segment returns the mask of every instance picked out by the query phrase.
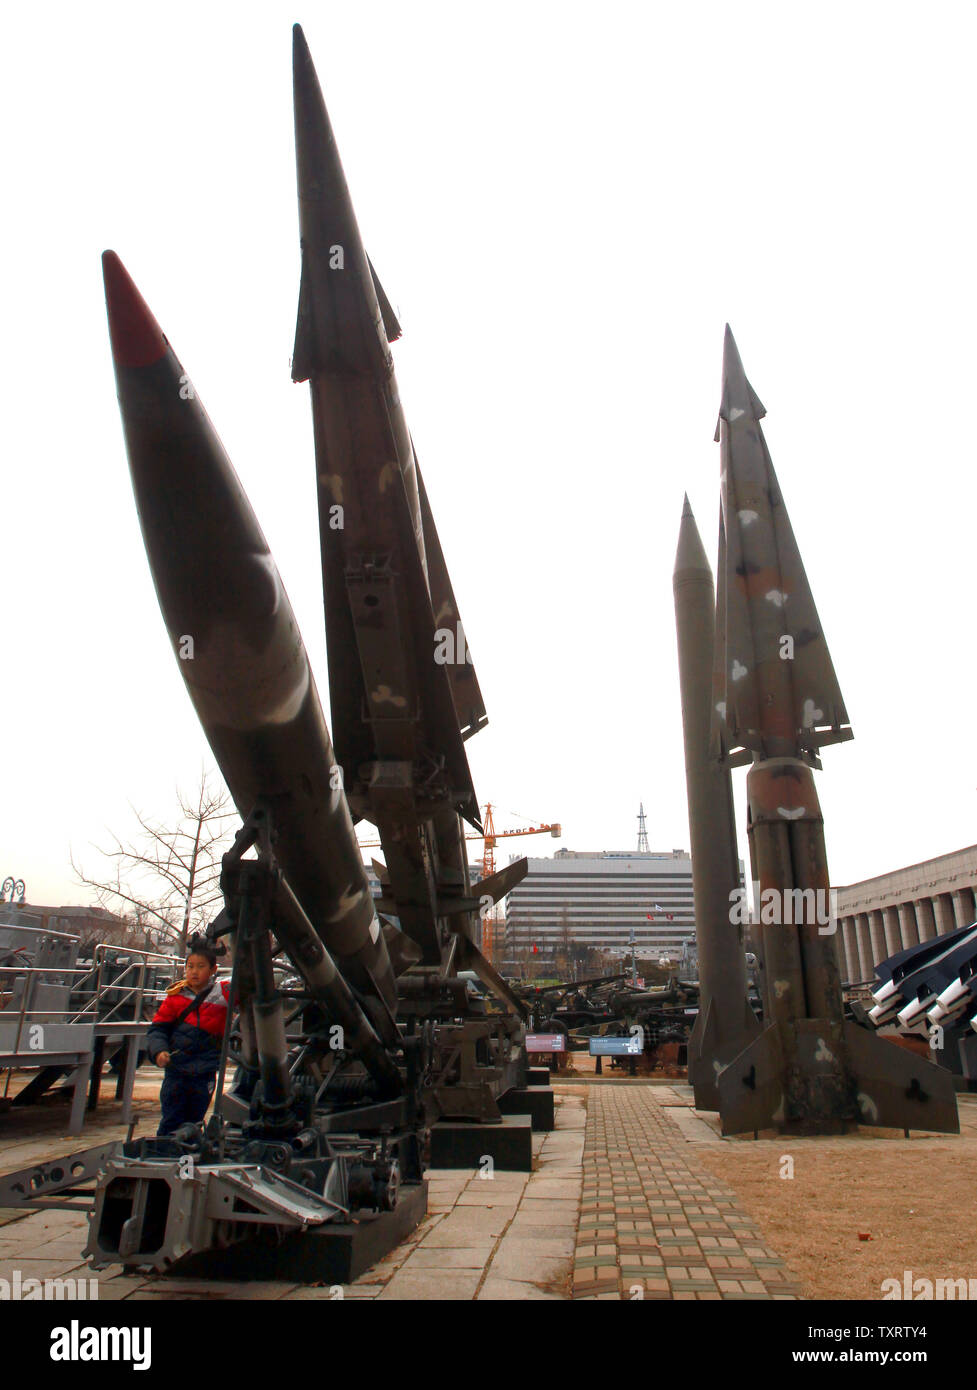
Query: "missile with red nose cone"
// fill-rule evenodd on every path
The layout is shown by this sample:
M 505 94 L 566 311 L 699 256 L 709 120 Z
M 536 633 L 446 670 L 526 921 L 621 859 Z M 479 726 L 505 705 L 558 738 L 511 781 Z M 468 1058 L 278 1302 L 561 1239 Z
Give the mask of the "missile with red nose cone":
M 401 330 L 364 247 L 319 82 L 302 30 L 294 27 L 293 70 L 299 222 L 302 265 L 292 379 L 309 382 L 313 420 L 332 727 L 352 811 L 378 826 L 386 863 L 385 893 L 404 930 L 422 948 L 424 966 L 456 969 L 467 963 L 495 990 L 515 1002 L 476 951 L 461 905 L 471 900 L 461 816 L 478 826 L 478 808 L 463 742 L 486 723 L 484 706 L 396 383 L 391 347 Z
M 717 1081 L 723 1133 L 735 1133 L 775 1126 L 785 1133 L 840 1133 L 860 1122 L 878 1126 L 959 1132 L 952 1080 L 947 1072 L 880 1039 L 866 1029 L 845 1021 L 821 813 L 813 777 L 820 747 L 852 738 L 846 710 L 760 423 L 765 409 L 746 377 L 732 334 L 727 326 L 724 350 L 722 396 L 717 434 L 721 453 L 721 537 L 718 585 L 712 750 L 728 766 L 750 763 L 747 779 L 748 825 L 755 878 L 759 880 L 764 973 L 764 1032 L 724 1068 Z
M 124 433 L 138 515 L 163 618 L 189 694 L 237 808 L 246 817 L 259 803 L 270 810 L 277 834 L 276 857 L 294 895 L 351 985 L 382 1006 L 372 1012 L 392 1036 L 396 989 L 384 937 L 381 933 L 306 651 L 274 560 L 239 480 L 188 377 L 117 255 L 107 250 L 103 264 L 109 326 Z
M 719 1110 L 718 1073 L 761 1032 L 757 1018 L 748 1003 L 743 925 L 732 920 L 730 908 L 741 885 L 729 769 L 709 757 L 715 617 L 715 603 L 712 574 L 687 496 L 683 508 L 673 578 L 683 721 L 700 994 L 698 1015 L 688 1046 L 688 1071 L 698 1109 Z

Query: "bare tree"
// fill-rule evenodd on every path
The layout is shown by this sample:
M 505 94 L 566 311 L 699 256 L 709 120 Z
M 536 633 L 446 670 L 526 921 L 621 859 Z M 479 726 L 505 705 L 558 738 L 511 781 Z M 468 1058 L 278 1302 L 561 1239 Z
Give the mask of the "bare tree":
M 133 837 L 125 841 L 110 831 L 113 843 L 110 848 L 94 847 L 112 863 L 113 873 L 104 878 L 87 875 L 71 857 L 72 868 L 81 883 L 93 889 L 101 906 L 122 902 L 134 910 L 129 914 L 133 927 L 158 945 L 184 952 L 191 929 L 199 929 L 212 917 L 221 895 L 218 887 L 222 854 L 229 846 L 237 813 L 224 786 L 213 788 L 210 774 L 202 772 L 198 788 L 189 795 L 177 790 L 179 816 L 175 825 L 168 825 L 131 808 L 139 826 Z

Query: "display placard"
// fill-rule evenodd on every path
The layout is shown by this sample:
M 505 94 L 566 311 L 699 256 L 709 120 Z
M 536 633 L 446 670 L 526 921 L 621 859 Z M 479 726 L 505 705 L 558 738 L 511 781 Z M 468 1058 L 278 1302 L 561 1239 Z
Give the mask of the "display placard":
M 640 1035 L 636 1034 L 626 1037 L 594 1037 L 589 1039 L 589 1052 L 591 1056 L 613 1056 L 640 1055 L 642 1051 L 642 1041 Z

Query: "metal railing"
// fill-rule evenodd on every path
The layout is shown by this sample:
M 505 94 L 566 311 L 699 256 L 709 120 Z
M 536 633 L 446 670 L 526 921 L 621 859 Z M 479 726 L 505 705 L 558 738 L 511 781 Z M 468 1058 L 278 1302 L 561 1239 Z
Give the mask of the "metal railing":
M 92 966 L 0 966 L 0 1022 L 10 1022 L 16 1010 L 6 1008 L 14 996 L 4 988 L 5 977 L 12 976 L 11 984 L 23 979 L 23 989 L 16 1013 L 17 1027 L 11 1055 L 19 1056 L 25 1027 L 40 1024 L 42 1019 L 54 1019 L 63 1024 L 105 1023 L 113 1021 L 113 1017 L 122 1006 L 132 1000 L 132 1017 L 114 1020 L 136 1024 L 146 1021 L 144 1010 L 146 1000 L 156 1002 L 165 996 L 166 988 L 147 983 L 147 972 L 154 968 L 174 968 L 174 979 L 182 977 L 184 966 L 183 958 L 104 943 L 96 945 Z M 41 976 L 55 976 L 50 983 L 66 988 L 68 994 L 86 993 L 91 995 L 80 1008 L 67 997 L 59 1008 L 40 1009 L 33 1004 Z M 40 1066 L 45 1049 L 32 1047 L 22 1054 L 27 1059 L 33 1052 Z M 109 968 L 120 965 L 122 959 L 132 957 L 118 974 L 108 979 Z M 2 1096 L 7 1097 L 14 1067 L 12 1063 L 8 1068 Z M 115 989 L 120 996 L 106 1009 L 107 998 Z M 129 983 L 125 982 L 134 972 L 136 977 Z
M 86 982 L 91 981 L 90 999 L 67 1020 L 73 1023 L 96 1020 L 100 1022 L 112 1021 L 115 1012 L 131 999 L 133 1004 L 132 1017 L 121 1021 L 139 1021 L 144 1018 L 143 1009 L 145 999 L 157 1002 L 165 996 L 167 989 L 146 984 L 147 970 L 154 968 L 173 968 L 175 980 L 182 978 L 185 966 L 182 958 L 161 953 L 117 946 L 102 942 L 95 947 L 92 967 L 86 971 L 75 992 L 89 992 Z M 110 978 L 106 978 L 110 966 L 117 966 L 122 958 L 132 958 L 120 973 Z M 106 1010 L 107 997 L 113 991 L 120 991 L 120 997 Z M 136 976 L 131 983 L 124 983 L 134 972 Z
M 14 1044 L 11 1052 L 14 1057 L 19 1054 L 25 1024 L 33 1025 L 43 1018 L 55 1018 L 64 1024 L 68 1012 L 67 1001 L 58 1009 L 37 1009 L 33 1004 L 35 989 L 41 975 L 53 975 L 59 978 L 53 983 L 64 986 L 66 976 L 87 974 L 83 967 L 61 967 L 57 966 L 33 967 L 16 966 L 0 966 L 0 1022 L 11 1021 L 5 1016 L 14 1012 L 5 1007 L 13 997 L 12 990 L 9 997 L 3 988 L 4 976 L 14 976 L 12 983 L 23 978 L 24 984 L 17 1016 L 17 1027 Z M 10 1081 L 14 1068 L 12 1064 L 8 1068 L 3 1092 L 4 1098 L 8 1097 Z M 31 1047 L 28 1051 L 36 1053 L 39 1065 L 44 1049 Z

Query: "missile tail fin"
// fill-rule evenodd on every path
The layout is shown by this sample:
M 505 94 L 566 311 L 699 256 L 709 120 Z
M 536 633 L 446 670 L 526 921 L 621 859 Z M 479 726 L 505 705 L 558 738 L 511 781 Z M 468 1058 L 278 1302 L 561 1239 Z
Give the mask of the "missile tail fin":
M 858 1079 L 858 1100 L 861 1124 L 886 1128 L 909 1129 L 959 1134 L 960 1126 L 952 1074 L 947 1070 L 853 1023 L 844 1023 L 844 1037 L 853 1072 Z
M 711 1059 L 715 1057 L 718 1040 L 718 1029 L 715 1013 L 714 1001 L 710 999 L 705 1010 L 698 1013 L 688 1044 L 687 1053 L 688 1078 L 693 1088 L 695 1108 L 708 1111 L 719 1111 L 719 1097 L 716 1072 Z
M 719 1104 L 723 1134 L 735 1134 L 771 1128 L 782 1119 L 784 1105 L 783 1088 L 784 1059 L 778 1026 L 772 1023 L 720 1073 L 718 1079 Z
M 401 326 L 379 279 L 372 262 L 368 257 L 369 266 L 388 342 L 392 343 L 402 336 Z

